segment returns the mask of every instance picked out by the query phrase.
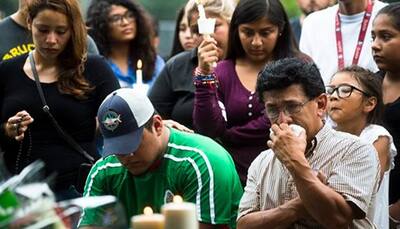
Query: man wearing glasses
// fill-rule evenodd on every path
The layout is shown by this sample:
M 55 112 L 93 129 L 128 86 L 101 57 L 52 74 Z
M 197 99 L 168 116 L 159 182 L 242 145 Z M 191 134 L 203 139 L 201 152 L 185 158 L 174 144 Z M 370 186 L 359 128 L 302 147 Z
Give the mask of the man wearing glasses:
M 374 228 L 370 218 L 373 214 L 374 202 L 379 180 L 379 162 L 373 146 L 362 142 L 354 136 L 333 130 L 324 123 L 327 99 L 322 78 L 315 64 L 307 63 L 294 58 L 280 60 L 269 65 L 260 73 L 257 84 L 257 91 L 266 108 L 266 114 L 272 124 L 270 138 L 267 143 L 270 149 L 261 153 L 253 162 L 249 169 L 246 187 L 239 207 L 238 228 L 273 228 L 277 227 L 288 228 Z M 295 124 L 305 128 L 299 133 L 295 133 L 289 125 Z

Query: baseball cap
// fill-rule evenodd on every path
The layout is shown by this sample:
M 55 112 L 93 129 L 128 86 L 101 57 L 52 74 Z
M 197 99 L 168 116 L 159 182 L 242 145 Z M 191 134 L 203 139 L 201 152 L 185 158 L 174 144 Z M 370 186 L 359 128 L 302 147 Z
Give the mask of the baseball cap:
M 128 88 L 122 88 L 124 89 L 119 89 L 109 94 L 100 105 L 97 116 L 99 121 L 100 130 L 104 139 L 103 157 L 113 154 L 120 155 L 125 155 L 133 153 L 139 147 L 142 137 L 145 123 L 154 115 L 154 108 L 148 97 L 143 92 Z

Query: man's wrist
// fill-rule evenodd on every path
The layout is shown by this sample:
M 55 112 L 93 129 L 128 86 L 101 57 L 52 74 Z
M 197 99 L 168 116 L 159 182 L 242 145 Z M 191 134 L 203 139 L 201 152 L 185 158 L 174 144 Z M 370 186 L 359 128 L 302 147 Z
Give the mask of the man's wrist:
M 296 173 L 300 173 L 305 172 L 304 168 L 310 168 L 309 164 L 305 157 L 299 156 L 296 155 L 300 155 L 302 154 L 295 153 L 293 157 L 292 157 L 286 162 L 284 162 L 285 167 L 288 169 L 291 174 Z

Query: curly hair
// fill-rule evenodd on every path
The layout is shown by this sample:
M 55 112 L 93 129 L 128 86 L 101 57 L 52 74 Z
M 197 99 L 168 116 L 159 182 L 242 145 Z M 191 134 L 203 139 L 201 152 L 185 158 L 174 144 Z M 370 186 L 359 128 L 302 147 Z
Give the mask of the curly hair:
M 58 90 L 62 93 L 71 95 L 78 99 L 86 99 L 88 94 L 94 89 L 89 83 L 83 75 L 84 69 L 84 65 L 87 59 L 87 46 L 86 42 L 87 38 L 87 31 L 80 11 L 80 7 L 77 0 L 33 0 L 28 6 L 28 20 L 33 21 L 36 16 L 42 11 L 47 9 L 62 13 L 62 14 L 66 15 L 71 31 L 71 37 L 64 49 L 57 58 L 58 58 L 60 65 L 60 71 L 57 83 Z
M 156 58 L 157 56 L 156 51 L 153 45 L 151 39 L 154 33 L 152 28 L 150 15 L 137 3 L 132 0 L 92 0 L 87 12 L 87 25 L 89 28 L 89 33 L 98 47 L 100 54 L 107 57 L 111 54 L 112 45 L 109 30 L 108 16 L 112 5 L 116 5 L 125 7 L 135 15 L 137 31 L 135 38 L 130 43 L 130 59 L 135 70 L 137 61 L 141 59 L 143 63 L 143 71 L 144 75 L 143 78 L 145 82 L 151 80 L 155 67 Z

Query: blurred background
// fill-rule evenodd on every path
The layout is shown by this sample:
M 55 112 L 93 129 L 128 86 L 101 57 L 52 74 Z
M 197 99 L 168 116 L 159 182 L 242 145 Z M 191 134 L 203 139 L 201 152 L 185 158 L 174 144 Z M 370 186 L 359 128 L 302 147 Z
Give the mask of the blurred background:
M 175 19 L 177 11 L 180 7 L 186 3 L 186 0 L 138 0 L 151 14 L 159 23 L 159 29 L 160 43 L 158 52 L 163 58 L 169 55 L 172 43 L 174 29 L 175 23 Z M 7 16 L 12 13 L 16 11 L 18 7 L 18 0 L 0 0 L 0 18 Z M 289 17 L 299 16 L 300 12 L 297 5 L 296 0 L 282 0 L 282 2 L 286 8 L 288 13 Z M 90 2 L 90 0 L 80 0 L 82 7 L 82 12 L 85 13 L 86 9 Z M 400 0 L 384 0 L 384 2 L 396 2 Z

